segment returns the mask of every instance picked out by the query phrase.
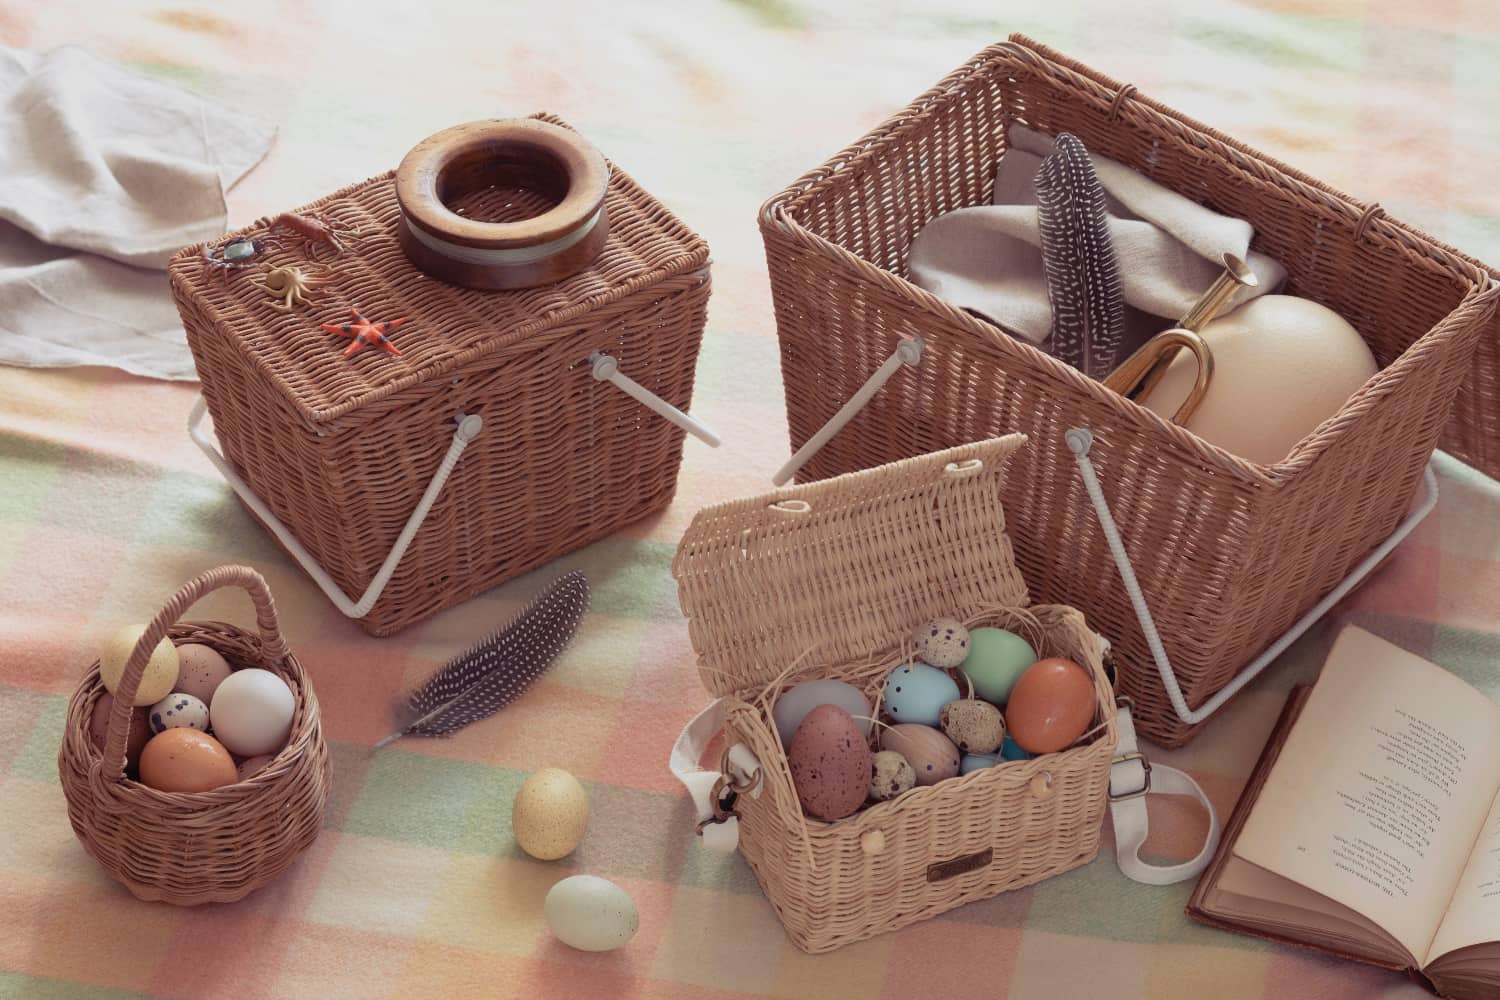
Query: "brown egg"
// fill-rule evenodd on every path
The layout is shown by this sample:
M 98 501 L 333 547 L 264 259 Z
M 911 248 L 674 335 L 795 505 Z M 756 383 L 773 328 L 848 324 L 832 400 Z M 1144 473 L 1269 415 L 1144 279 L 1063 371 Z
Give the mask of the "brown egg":
M 1034 754 L 1055 752 L 1068 747 L 1086 732 L 1095 715 L 1097 704 L 1093 680 L 1084 668 L 1066 659 L 1050 658 L 1039 661 L 1025 671 L 1017 682 L 1006 705 L 1005 715 L 1009 736 L 1023 749 Z
M 952 741 L 939 730 L 924 725 L 907 723 L 895 726 L 885 731 L 881 738 L 883 749 L 896 751 L 910 763 L 915 773 L 917 786 L 925 786 L 958 775 L 962 755 Z
M 799 800 L 807 813 L 819 819 L 831 821 L 851 815 L 863 805 L 868 791 L 872 770 L 871 753 L 865 737 L 850 714 L 837 706 L 824 703 L 811 710 L 797 728 L 787 752 L 788 763 Z
M 126 743 L 127 771 L 137 766 L 142 750 L 151 736 L 146 708 L 133 708 Z M 114 703 L 113 695 L 105 691 L 97 702 L 90 718 L 89 733 L 91 743 L 102 754 L 105 746 L 110 714 Z
M 166 792 L 201 792 L 237 782 L 239 778 L 235 763 L 228 751 L 213 737 L 192 728 L 181 727 L 166 730 L 152 738 L 141 753 L 140 770 L 142 783 Z

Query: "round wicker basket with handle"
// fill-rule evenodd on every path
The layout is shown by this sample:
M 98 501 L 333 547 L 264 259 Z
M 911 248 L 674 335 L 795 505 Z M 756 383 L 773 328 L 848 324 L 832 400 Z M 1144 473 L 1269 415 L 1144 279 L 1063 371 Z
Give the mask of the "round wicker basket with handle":
M 70 700 L 58 765 L 72 827 L 89 853 L 109 875 L 141 899 L 186 905 L 237 900 L 278 877 L 317 838 L 331 781 L 330 756 L 321 731 L 318 704 L 307 677 L 281 636 L 272 597 L 263 578 L 249 567 L 229 565 L 207 571 L 181 588 L 148 626 L 127 663 L 110 716 L 102 754 L 89 739 L 89 720 L 104 689 L 96 659 Z M 235 669 L 260 666 L 284 678 L 297 703 L 288 743 L 265 768 L 246 780 L 202 793 L 164 793 L 131 779 L 126 773 L 126 746 L 131 706 L 149 653 L 164 635 L 176 643 L 201 643 L 216 649 Z M 219 622 L 177 623 L 184 610 L 205 595 L 226 585 L 246 589 L 255 605 L 259 635 Z

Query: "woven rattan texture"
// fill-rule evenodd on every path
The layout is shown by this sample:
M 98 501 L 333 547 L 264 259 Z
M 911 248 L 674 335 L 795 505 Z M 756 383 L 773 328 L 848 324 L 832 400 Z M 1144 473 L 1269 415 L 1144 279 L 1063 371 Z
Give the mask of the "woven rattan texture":
M 1025 603 L 1025 585 L 1013 564 L 1000 500 L 1007 458 L 1025 442 L 1018 435 L 704 509 L 686 531 L 673 567 L 703 681 L 711 691 L 728 694 L 727 740 L 746 743 L 761 762 L 766 777 L 759 797 L 740 796 L 741 848 L 794 943 L 808 952 L 824 952 L 1059 873 L 1089 861 L 1097 851 L 1116 733 L 1112 692 L 1100 660 L 1099 643 L 1078 611 L 1060 606 L 996 608 L 996 603 Z M 1086 743 L 1063 752 L 1003 765 L 915 790 L 832 824 L 804 817 L 770 713 L 780 690 L 803 679 L 833 677 L 863 687 L 874 705 L 886 673 L 911 657 L 910 632 L 923 618 L 954 614 L 971 624 L 1015 628 L 1044 656 L 1065 656 L 1087 667 L 1095 678 L 1099 710 Z M 993 856 L 972 870 L 933 882 L 928 868 L 989 850 Z M 885 848 L 867 855 L 860 838 L 872 829 L 884 834 Z
M 246 567 L 226 566 L 207 572 L 180 590 L 150 625 L 128 666 L 120 690 L 135 690 L 149 650 L 166 634 L 176 643 L 203 643 L 219 651 L 234 668 L 259 667 L 278 673 L 292 689 L 297 704 L 288 743 L 264 769 L 246 781 L 197 794 L 159 792 L 125 776 L 126 701 L 119 701 L 103 754 L 89 740 L 89 720 L 103 690 L 96 660 L 70 699 L 58 764 L 72 827 L 82 843 L 110 877 L 126 886 L 137 898 L 187 905 L 237 900 L 278 877 L 313 842 L 319 832 L 332 778 L 329 752 L 322 736 L 318 704 L 306 674 L 281 638 L 270 594 L 260 576 Z M 256 606 L 260 635 L 217 621 L 174 624 L 185 609 L 205 594 L 226 585 L 249 590 Z
M 891 353 L 899 336 L 920 333 L 929 347 L 919 368 L 905 368 L 801 472 L 816 479 L 1007 431 L 1025 431 L 1033 441 L 1009 476 L 1005 499 L 1017 542 L 1017 558 L 1035 599 L 1079 607 L 1115 644 L 1118 686 L 1134 700 L 1142 734 L 1163 745 L 1180 746 L 1196 731 L 1180 722 L 1166 696 L 1062 436 L 1072 426 L 1095 432 L 1094 460 L 1190 706 L 1201 704 L 1327 591 L 1400 520 L 1495 312 L 1496 296 L 1485 273 L 1421 235 L 1382 217 L 1358 226 L 1365 207 L 1132 92 L 1118 102 L 1119 85 L 1019 37 L 988 49 L 873 132 L 767 202 L 761 216 L 775 303 L 792 446 L 805 442 Z M 1290 292 L 1320 301 L 1345 315 L 1360 331 L 1384 368 L 1343 407 L 1274 467 L 1247 464 L 906 281 L 906 253 L 920 227 L 944 211 L 987 202 L 1008 126 L 1018 121 L 1050 133 L 1072 131 L 1096 152 L 1121 160 L 1175 191 L 1255 225 L 1256 246 L 1287 265 Z
M 432 280 L 409 265 L 396 240 L 397 207 L 389 174 L 349 188 L 302 210 L 327 213 L 361 229 L 356 248 L 332 260 L 340 276 L 310 308 L 280 313 L 246 274 L 224 278 L 204 265 L 199 247 L 176 256 L 169 271 L 221 447 L 246 481 L 349 594 L 361 595 L 388 553 L 449 445 L 456 414 L 480 414 L 485 427 L 467 449 L 385 591 L 360 624 L 375 635 L 389 633 L 619 529 L 668 504 L 675 489 L 683 433 L 616 389 L 592 379 L 586 360 L 595 349 L 614 355 L 625 373 L 678 408 L 688 409 L 709 291 L 706 244 L 616 168 L 609 189 L 610 238 L 593 267 L 556 285 L 511 292 L 475 291 Z M 318 323 L 345 320 L 351 305 L 373 320 L 409 318 L 391 337 L 404 353 L 399 359 L 370 348 L 344 359 L 344 340 L 318 330 Z M 528 212 L 534 206 L 496 190 L 458 206 L 489 217 Z M 305 259 L 298 248 L 271 251 L 274 264 Z

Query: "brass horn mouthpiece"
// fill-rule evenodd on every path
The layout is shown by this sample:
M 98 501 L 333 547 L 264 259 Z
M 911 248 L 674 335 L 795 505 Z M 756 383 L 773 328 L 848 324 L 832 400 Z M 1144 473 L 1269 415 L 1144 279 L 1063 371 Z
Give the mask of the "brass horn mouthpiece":
M 1150 392 L 1165 374 L 1172 360 L 1180 349 L 1187 348 L 1193 353 L 1197 362 L 1197 376 L 1193 387 L 1171 420 L 1180 425 L 1190 417 L 1206 393 L 1213 370 L 1213 358 L 1208 346 L 1197 334 L 1219 314 L 1241 287 L 1257 287 L 1258 279 L 1242 259 L 1229 252 L 1223 256 L 1224 269 L 1177 325 L 1154 337 L 1133 354 L 1104 380 L 1105 387 L 1129 398 L 1142 398 Z

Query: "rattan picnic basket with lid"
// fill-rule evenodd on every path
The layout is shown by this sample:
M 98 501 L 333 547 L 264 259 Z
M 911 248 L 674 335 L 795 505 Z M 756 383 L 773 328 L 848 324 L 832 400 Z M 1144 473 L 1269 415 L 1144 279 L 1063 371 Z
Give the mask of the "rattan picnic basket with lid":
M 609 167 L 601 219 L 608 218 L 608 236 L 593 263 L 560 281 L 516 290 L 488 291 L 439 282 L 413 265 L 402 248 L 402 213 L 392 172 L 350 187 L 299 210 L 359 231 L 337 257 L 322 257 L 336 274 L 305 307 L 286 310 L 253 281 L 204 261 L 205 247 L 186 247 L 170 263 L 169 273 L 223 457 L 216 453 L 195 409 L 192 432 L 245 502 L 341 609 L 373 634 L 385 635 L 611 533 L 667 505 L 674 493 L 689 405 L 709 290 L 708 247 L 618 167 Z M 501 185 L 469 191 L 444 209 L 454 219 L 529 220 L 550 210 L 546 193 Z M 353 306 L 372 322 L 407 320 L 393 336 L 401 356 L 366 349 L 349 357 L 320 324 L 346 322 Z M 294 244 L 268 248 L 261 259 L 270 265 L 303 264 L 309 256 Z M 263 219 L 230 237 L 265 238 L 273 220 Z
M 282 638 L 271 593 L 260 575 L 245 566 L 224 566 L 205 572 L 181 588 L 151 621 L 128 661 L 118 689 L 102 751 L 89 739 L 90 721 L 104 689 L 96 659 L 70 698 L 58 764 L 70 822 L 81 843 L 107 874 L 140 899 L 184 905 L 235 901 L 276 879 L 314 842 L 321 828 L 332 779 L 329 751 L 322 733 L 318 703 L 306 673 Z M 292 688 L 296 706 L 287 743 L 263 769 L 241 782 L 191 794 L 157 791 L 126 774 L 126 751 L 131 705 L 150 652 L 165 635 L 175 644 L 194 643 L 212 646 L 235 669 L 254 667 L 274 672 Z M 258 633 L 220 622 L 178 622 L 188 606 L 223 586 L 244 588 L 255 605 Z
M 806 482 L 1011 430 L 1028 433 L 1033 444 L 1017 457 L 1005 497 L 1022 571 L 1038 599 L 1078 607 L 1113 644 L 1119 691 L 1133 699 L 1142 734 L 1171 747 L 1196 733 L 1161 676 L 1063 436 L 1076 427 L 1093 432 L 1092 457 L 1174 670 L 1188 717 L 1234 679 L 1237 672 L 1338 585 L 1403 520 L 1439 436 L 1461 455 L 1495 458 L 1486 427 L 1495 424 L 1495 288 L 1484 269 L 1387 217 L 1021 36 L 987 49 L 872 132 L 767 201 L 759 217 L 771 274 L 792 447 L 799 450 L 853 397 L 869 400 L 798 472 Z M 1255 226 L 1255 247 L 1280 260 L 1289 273 L 1287 292 L 1320 301 L 1348 319 L 1367 341 L 1382 369 L 1347 404 L 1273 467 L 1244 462 L 907 281 L 907 254 L 917 231 L 942 212 L 988 202 L 1009 126 L 1017 122 L 1048 134 L 1073 132 L 1094 152 L 1122 162 L 1170 189 Z M 860 391 L 877 370 L 891 381 L 871 396 Z M 1456 395 L 1461 423 L 1448 425 Z M 1486 371 L 1473 373 L 1477 348 Z
M 758 763 L 758 784 L 735 797 L 739 846 L 794 942 L 808 952 L 826 951 L 1085 864 L 1096 855 L 1117 740 L 1115 701 L 1100 658 L 1101 642 L 1074 608 L 1028 605 L 1026 585 L 1013 560 L 1001 502 L 1006 463 L 1026 439 L 1018 435 L 959 447 L 828 480 L 712 506 L 698 513 L 684 535 L 673 564 L 703 687 L 721 698 L 688 729 L 723 730 L 725 742 Z M 1026 761 L 1016 761 L 917 789 L 832 824 L 804 817 L 769 710 L 782 687 L 811 678 L 843 678 L 874 696 L 887 673 L 910 655 L 910 633 L 922 620 L 943 615 L 1019 630 L 1042 655 L 1066 656 L 1093 672 L 1098 702 L 1095 724 L 1079 746 Z

